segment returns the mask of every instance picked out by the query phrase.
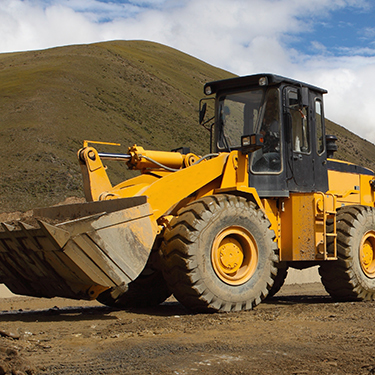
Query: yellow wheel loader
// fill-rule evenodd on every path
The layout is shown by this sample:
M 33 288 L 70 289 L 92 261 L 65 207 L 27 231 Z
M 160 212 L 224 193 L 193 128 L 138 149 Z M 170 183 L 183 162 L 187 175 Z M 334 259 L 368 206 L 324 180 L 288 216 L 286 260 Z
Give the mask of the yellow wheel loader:
M 13 293 L 45 297 L 58 296 L 79 299 L 96 299 L 105 304 L 119 307 L 150 306 L 161 303 L 172 294 L 187 308 L 194 311 L 236 311 L 252 309 L 268 296 L 274 295 L 282 286 L 289 267 L 301 269 L 318 265 L 324 286 L 334 300 L 375 300 L 375 247 L 374 172 L 366 168 L 333 159 L 336 137 L 325 135 L 323 96 L 327 91 L 314 86 L 272 74 L 259 74 L 207 83 L 203 88 L 207 97 L 200 102 L 200 123 L 211 132 L 210 154 L 200 157 L 183 148 L 171 152 L 153 151 L 134 145 L 124 154 L 99 152 L 100 142 L 85 141 L 77 156 L 82 170 L 86 203 L 34 210 L 33 217 L 23 222 L 3 223 L 0 233 L 0 279 Z M 106 160 L 120 160 L 141 174 L 115 186 L 111 184 L 104 164 Z M 208 109 L 214 107 L 214 116 L 209 118 Z

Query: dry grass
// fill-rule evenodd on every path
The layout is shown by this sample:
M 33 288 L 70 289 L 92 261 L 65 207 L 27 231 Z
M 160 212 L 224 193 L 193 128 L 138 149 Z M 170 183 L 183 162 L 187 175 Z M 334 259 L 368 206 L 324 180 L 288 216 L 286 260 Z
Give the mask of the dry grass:
M 84 139 L 117 142 L 124 146 L 112 151 L 127 152 L 127 147 L 135 143 L 150 149 L 168 150 L 182 146 L 190 146 L 193 152 L 201 154 L 208 150 L 208 132 L 198 125 L 198 101 L 203 95 L 202 88 L 204 83 L 211 80 L 226 78 L 234 75 L 204 63 L 192 57 L 165 46 L 147 42 L 130 42 L 119 41 L 87 45 L 63 47 L 41 51 L 0 55 L 0 110 L 1 116 L 0 139 L 0 201 L 1 207 L 0 212 L 29 209 L 36 206 L 47 206 L 63 200 L 68 196 L 82 196 L 81 177 L 76 155 Z M 113 180 L 118 181 L 125 179 L 126 167 L 117 163 L 111 166 Z

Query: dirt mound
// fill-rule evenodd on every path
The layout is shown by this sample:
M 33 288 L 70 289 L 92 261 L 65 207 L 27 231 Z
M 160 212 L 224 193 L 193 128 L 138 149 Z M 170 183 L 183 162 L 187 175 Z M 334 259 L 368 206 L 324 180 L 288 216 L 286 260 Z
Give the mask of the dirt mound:
M 20 221 L 27 224 L 37 227 L 39 226 L 36 221 L 34 217 L 34 210 L 29 210 L 25 212 L 18 211 L 7 213 L 0 213 L 0 223 L 6 223 L 10 225 L 17 226 L 17 222 Z M 68 205 L 72 204 L 85 203 L 85 198 L 70 197 L 54 206 Z M 51 224 L 56 222 L 48 218 L 40 217 L 36 217 Z
M 0 375 L 32 375 L 36 374 L 35 368 L 33 367 L 28 359 L 24 357 L 23 352 L 25 349 L 18 341 L 20 337 L 16 333 L 1 331 L 0 329 Z
M 0 222 L 10 223 L 11 222 L 19 220 L 26 220 L 32 217 L 33 211 L 34 210 L 28 210 L 30 211 L 23 212 L 17 211 L 9 213 L 1 213 L 0 216 Z

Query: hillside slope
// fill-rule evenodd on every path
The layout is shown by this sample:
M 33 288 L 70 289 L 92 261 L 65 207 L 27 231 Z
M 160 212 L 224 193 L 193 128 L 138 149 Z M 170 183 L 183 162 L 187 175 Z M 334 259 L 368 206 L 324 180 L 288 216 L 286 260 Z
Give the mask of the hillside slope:
M 40 51 L 0 55 L 0 176 L 0 212 L 50 205 L 63 200 L 66 196 L 75 195 L 82 196 L 80 169 L 75 155 L 84 139 L 105 141 L 121 143 L 122 147 L 112 149 L 113 152 L 127 152 L 127 147 L 136 143 L 145 148 L 167 150 L 182 146 L 190 146 L 192 151 L 201 154 L 207 150 L 209 133 L 198 125 L 198 101 L 203 95 L 202 86 L 207 81 L 234 76 L 171 48 L 150 42 L 131 42 L 117 41 L 89 45 L 71 46 Z M 114 174 L 117 181 L 124 180 L 125 166 L 116 164 Z
M 372 143 L 354 134 L 347 129 L 331 121 L 326 119 L 327 134 L 332 134 L 336 135 L 338 139 L 337 144 L 338 148 L 338 152 L 333 156 L 338 159 L 344 160 L 360 165 L 367 167 L 375 171 L 375 145 Z
M 112 148 L 113 152 L 127 152 L 127 147 L 135 143 L 150 149 L 168 150 L 182 146 L 189 146 L 194 153 L 202 154 L 208 151 L 209 133 L 198 125 L 198 101 L 203 96 L 202 87 L 205 82 L 232 77 L 233 75 L 171 48 L 156 43 L 135 41 L 116 41 L 88 45 L 70 46 L 39 51 L 5 54 L 0 55 L 0 213 L 56 204 L 69 196 L 83 196 L 80 171 L 75 154 L 85 139 L 122 143 L 122 147 Z M 375 168 L 375 146 L 333 123 L 328 122 L 328 132 L 339 136 L 339 153 L 335 156 Z M 111 165 L 113 179 L 118 182 L 130 175 L 123 164 Z

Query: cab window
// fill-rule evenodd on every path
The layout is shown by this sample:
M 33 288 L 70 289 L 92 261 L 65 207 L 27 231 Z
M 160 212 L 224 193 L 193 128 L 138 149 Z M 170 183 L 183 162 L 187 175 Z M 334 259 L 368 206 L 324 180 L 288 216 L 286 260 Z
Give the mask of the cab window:
M 251 160 L 251 171 L 254 173 L 280 173 L 282 169 L 281 157 L 280 120 L 280 107 L 279 90 L 276 88 L 272 88 L 268 90 L 262 109 L 260 121 L 256 133 L 262 133 L 264 140 L 264 146 L 260 149 L 252 153 Z
M 322 110 L 322 103 L 320 100 L 316 100 L 315 103 L 315 112 L 316 132 L 316 137 L 317 151 L 318 155 L 320 155 L 324 152 L 325 148 L 324 143 L 324 126 Z
M 219 133 L 217 139 L 217 146 L 219 150 L 225 150 L 229 151 L 241 147 L 241 136 L 245 134 L 251 134 L 255 132 L 264 96 L 264 89 L 256 89 L 251 91 L 228 94 L 220 98 L 218 110 L 218 129 Z
M 298 92 L 295 90 L 290 90 L 288 97 L 288 106 L 290 111 L 292 123 L 292 129 L 293 151 L 300 153 L 310 153 L 310 135 L 308 123 L 308 107 L 300 108 L 298 97 Z

